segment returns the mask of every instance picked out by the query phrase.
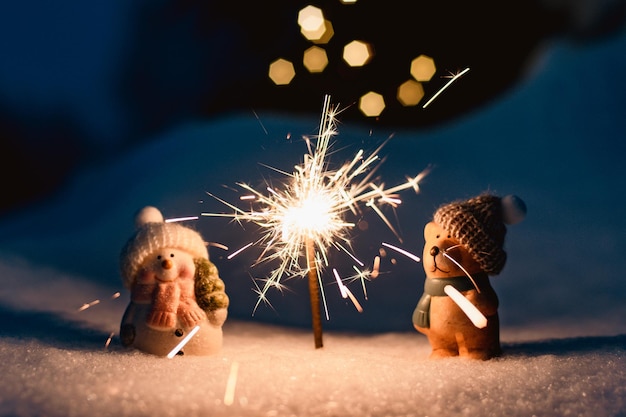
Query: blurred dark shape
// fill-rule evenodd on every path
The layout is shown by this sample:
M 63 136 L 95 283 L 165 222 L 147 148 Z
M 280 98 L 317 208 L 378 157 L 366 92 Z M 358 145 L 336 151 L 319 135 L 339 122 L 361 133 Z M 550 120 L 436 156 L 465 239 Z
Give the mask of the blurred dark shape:
M 71 115 L 64 114 L 50 115 L 43 117 L 27 117 L 15 115 L 11 110 L 1 109 L 0 114 L 0 131 L 2 147 L 0 154 L 0 175 L 3 179 L 3 190 L 0 197 L 0 214 L 9 209 L 17 210 L 52 196 L 58 185 L 70 176 L 82 163 L 87 155 L 88 143 L 81 141 L 85 134 L 76 125 Z
M 309 3 L 304 1 L 276 0 L 269 2 L 186 0 L 137 0 L 118 10 L 131 11 L 128 27 L 102 27 L 101 31 L 117 31 L 125 38 L 115 57 L 117 82 L 112 92 L 127 118 L 114 142 L 94 146 L 96 133 L 88 130 L 89 122 L 73 114 L 41 114 L 36 108 L 14 112 L 0 96 L 0 125 L 3 149 L 0 173 L 10 184 L 1 201 L 0 215 L 20 209 L 55 191 L 79 167 L 117 155 L 167 129 L 191 119 L 218 117 L 228 112 L 272 112 L 316 117 L 325 94 L 331 94 L 334 102 L 348 108 L 342 114 L 342 122 L 373 124 L 380 126 L 422 128 L 435 126 L 469 115 L 501 96 L 527 74 L 535 53 L 544 42 L 559 36 L 585 41 L 608 35 L 623 26 L 626 7 L 623 0 L 592 1 L 538 0 L 507 2 L 488 0 L 478 2 L 458 1 L 407 2 L 390 0 L 383 2 L 362 0 L 348 6 L 334 0 L 314 2 L 333 25 L 334 34 L 329 43 L 323 45 L 330 64 L 320 73 L 310 73 L 302 63 L 303 52 L 314 44 L 303 37 L 297 22 L 298 11 Z M 468 68 L 472 70 L 424 110 L 421 105 L 405 107 L 395 98 L 398 86 L 410 79 L 410 62 L 422 53 L 434 58 L 438 72 L 424 87 L 424 100 L 428 99 L 449 80 L 442 76 Z M 343 47 L 352 40 L 363 40 L 372 45 L 375 55 L 366 66 L 351 69 L 341 58 Z M 295 64 L 296 76 L 289 85 L 277 86 L 267 76 L 269 64 L 277 58 L 286 58 Z M 365 118 L 356 105 L 361 95 L 373 90 L 385 97 L 386 107 L 379 117 Z M 65 58 L 80 63 L 81 55 Z M 74 16 L 77 20 L 93 18 L 89 16 Z M 67 31 L 82 30 L 69 25 Z

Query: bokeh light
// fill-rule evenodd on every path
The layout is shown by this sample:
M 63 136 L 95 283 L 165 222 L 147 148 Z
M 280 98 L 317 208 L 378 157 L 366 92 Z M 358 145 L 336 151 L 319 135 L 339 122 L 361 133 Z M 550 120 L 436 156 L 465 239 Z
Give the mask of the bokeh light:
M 297 22 L 301 33 L 309 43 L 308 48 L 303 51 L 302 60 L 302 65 L 311 74 L 327 72 L 332 59 L 337 59 L 333 47 L 330 42 L 334 35 L 333 23 L 325 17 L 325 11 L 320 7 L 309 4 L 298 9 Z M 434 59 L 427 55 L 421 54 L 410 61 L 410 78 L 398 85 L 395 91 L 395 98 L 400 105 L 406 107 L 417 106 L 425 97 L 424 84 L 430 81 L 437 71 Z M 349 67 L 358 68 L 370 64 L 375 55 L 374 44 L 358 38 L 343 45 L 341 57 Z M 385 100 L 392 100 L 393 90 L 380 94 L 372 91 L 359 97 L 359 111 L 367 117 L 379 117 L 386 106 Z M 276 85 L 285 85 L 291 83 L 296 74 L 292 62 L 285 59 L 276 59 L 270 66 L 270 72 L 269 76 Z M 357 4 L 357 0 L 339 0 L 343 5 Z M 425 104 L 424 109 L 439 93 L 439 92 Z M 387 62 L 374 63 L 374 65 L 387 65 Z
M 359 101 L 359 108 L 364 115 L 368 117 L 376 117 L 380 115 L 385 108 L 385 104 L 383 96 L 381 94 L 371 91 L 361 97 Z
M 324 23 L 324 17 L 323 12 L 320 8 L 310 5 L 300 10 L 298 14 L 298 19 L 297 21 L 302 30 L 309 31 L 315 31 L 322 27 Z
M 412 60 L 410 70 L 411 75 L 418 81 L 425 82 L 429 81 L 436 72 L 436 67 L 433 59 L 430 57 L 423 54 Z
M 269 76 L 272 81 L 277 85 L 285 85 L 289 84 L 295 75 L 295 70 L 292 62 L 282 58 L 279 58 L 271 63 L 269 69 Z
M 424 96 L 424 92 L 423 87 L 421 83 L 414 80 L 407 80 L 398 87 L 397 94 L 397 98 L 400 103 L 404 106 L 413 106 L 417 105 Z
M 320 8 L 310 5 L 300 10 L 298 14 L 298 21 L 302 35 L 308 40 L 320 43 L 326 43 L 332 37 L 333 33 L 332 25 L 324 17 L 323 11 Z
M 343 58 L 348 65 L 355 67 L 362 66 L 366 64 L 372 59 L 373 53 L 371 46 L 367 43 L 359 40 L 355 40 L 345 45 L 343 53 Z
M 310 41 L 317 44 L 324 44 L 328 43 L 334 34 L 334 29 L 331 22 L 328 20 L 324 20 L 324 24 L 316 31 L 301 31 L 302 34 Z
M 328 64 L 328 59 L 326 51 L 322 48 L 317 46 L 312 46 L 306 50 L 303 55 L 303 64 L 308 71 L 312 73 L 316 73 L 323 72 Z

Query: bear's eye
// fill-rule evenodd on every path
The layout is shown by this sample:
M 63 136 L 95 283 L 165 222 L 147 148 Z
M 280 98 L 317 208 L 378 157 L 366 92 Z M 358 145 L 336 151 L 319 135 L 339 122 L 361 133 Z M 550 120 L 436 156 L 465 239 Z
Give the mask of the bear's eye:
M 440 237 L 440 236 L 438 233 L 436 236 L 436 239 L 439 239 Z
M 159 254 L 157 257 L 158 260 L 161 260 L 162 258 L 161 254 L 160 256 Z
M 447 238 L 450 239 L 451 239 L 451 235 L 448 235 Z
M 173 252 L 172 254 L 171 252 L 170 257 L 173 258 L 174 256 Z

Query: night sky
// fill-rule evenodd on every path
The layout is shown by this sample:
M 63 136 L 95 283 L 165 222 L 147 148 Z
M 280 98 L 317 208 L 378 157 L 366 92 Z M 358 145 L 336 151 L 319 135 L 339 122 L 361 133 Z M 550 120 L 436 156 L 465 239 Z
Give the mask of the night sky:
M 78 169 L 107 161 L 187 120 L 214 118 L 229 112 L 317 115 L 324 94 L 332 94 L 333 101 L 347 107 L 341 116 L 344 122 L 398 128 L 431 128 L 468 115 L 499 97 L 522 80 L 541 57 L 542 46 L 559 37 L 568 37 L 578 42 L 588 42 L 609 35 L 624 23 L 624 1 L 585 2 L 563 5 L 556 1 L 409 2 L 360 0 L 356 4 L 344 5 L 339 0 L 311 2 L 280 0 L 265 2 L 163 1 L 84 2 L 72 0 L 51 3 L 34 1 L 4 3 L 0 8 L 0 134 L 2 145 L 0 168 L 5 188 L 0 199 L 0 214 L 6 214 L 51 197 Z M 422 53 L 434 58 L 438 73 L 423 87 L 428 98 L 446 83 L 445 76 L 468 67 L 472 70 L 426 110 L 420 106 L 404 107 L 395 99 L 397 86 L 409 78 L 410 61 Z M 297 21 L 298 11 L 309 3 L 321 8 L 333 26 L 334 35 L 324 47 L 330 61 L 323 73 L 311 74 L 302 66 L 302 52 L 313 44 L 301 35 Z M 375 54 L 366 66 L 352 69 L 340 58 L 345 44 L 356 39 L 369 42 Z M 267 77 L 268 65 L 278 57 L 293 61 L 297 75 L 289 85 L 277 86 Z M 385 96 L 386 108 L 378 118 L 365 118 L 356 105 L 360 95 L 373 90 Z

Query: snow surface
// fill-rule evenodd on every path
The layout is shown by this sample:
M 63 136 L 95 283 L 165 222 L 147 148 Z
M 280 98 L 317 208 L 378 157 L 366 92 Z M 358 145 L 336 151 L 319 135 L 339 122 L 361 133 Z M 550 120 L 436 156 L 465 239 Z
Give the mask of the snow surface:
M 526 220 L 509 228 L 506 245 L 509 257 L 505 270 L 492 280 L 499 297 L 504 356 L 485 363 L 455 359 L 428 361 L 429 345 L 424 337 L 411 329 L 410 316 L 423 288 L 422 265 L 396 254 L 383 258 L 381 277 L 367 283 L 368 300 L 355 282 L 351 288 L 366 309 L 361 314 L 339 296 L 330 279 L 326 289 L 331 318 L 324 323 L 324 348 L 315 350 L 309 328 L 308 301 L 303 280 L 289 282 L 290 292 L 269 294 L 272 307 L 262 304 L 252 316 L 256 297 L 250 275 L 263 276 L 249 267 L 258 254 L 251 249 L 228 261 L 225 251 L 212 247 L 210 253 L 224 280 L 231 300 L 222 353 L 212 358 L 177 357 L 169 361 L 121 348 L 116 333 L 129 294 L 122 290 L 117 265 L 119 251 L 131 232 L 134 212 L 147 204 L 158 206 L 168 218 L 224 210 L 206 191 L 236 203 L 235 182 L 242 181 L 258 186 L 266 178 L 281 179 L 259 163 L 290 171 L 306 151 L 300 135 L 315 134 L 318 121 L 273 114 L 238 114 L 178 127 L 109 165 L 93 167 L 75 178 L 56 198 L 0 222 L 0 371 L 0 415 L 19 416 L 163 416 L 226 415 L 257 416 L 357 415 L 438 416 L 626 416 L 626 260 L 623 163 L 626 149 L 626 78 L 626 33 L 591 45 L 579 45 L 557 42 L 547 47 L 533 74 L 504 98 L 450 125 L 428 131 L 382 131 L 372 126 L 339 126 L 337 161 L 361 148 L 372 151 L 393 132 L 394 136 L 382 152 L 389 157 L 380 172 L 387 184 L 394 184 L 432 164 L 434 168 L 418 195 L 402 194 L 404 202 L 391 217 L 405 238 L 399 243 L 371 212 L 365 216 L 370 228 L 354 233 L 355 253 L 369 263 L 384 240 L 420 254 L 423 227 L 438 204 L 488 191 L 522 196 L 529 208 Z M 194 224 L 208 240 L 237 248 L 253 239 L 255 228 L 234 225 L 220 219 L 202 217 Z M 226 385 L 234 363 L 238 365 L 233 404 L 224 404 Z M 351 268 L 350 260 L 338 253 L 332 256 L 333 266 L 346 275 Z M 101 302 L 81 312 L 79 307 L 94 300 Z M 444 93 L 433 105 L 446 105 Z

